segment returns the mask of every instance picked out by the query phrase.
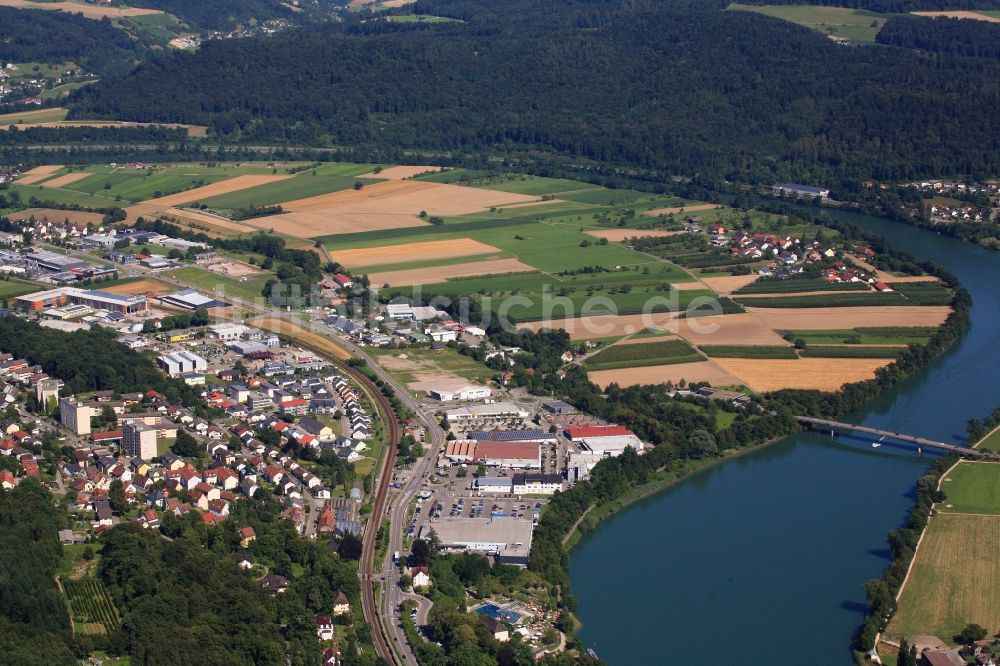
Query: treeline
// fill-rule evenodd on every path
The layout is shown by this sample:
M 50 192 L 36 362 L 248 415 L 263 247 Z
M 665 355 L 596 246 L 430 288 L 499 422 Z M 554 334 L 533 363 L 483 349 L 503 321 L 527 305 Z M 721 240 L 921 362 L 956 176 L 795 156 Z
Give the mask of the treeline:
M 988 21 L 937 17 L 900 16 L 890 18 L 876 36 L 876 41 L 880 44 L 905 48 L 913 48 L 934 53 L 992 59 L 1000 59 L 1000 25 Z
M 884 13 L 906 13 L 914 11 L 933 10 L 960 10 L 983 9 L 989 10 L 1000 8 L 999 0 L 816 0 L 810 4 L 826 6 L 842 7 Z M 778 5 L 801 4 L 796 0 L 749 0 L 746 4 L 759 5 Z
M 275 261 L 285 262 L 299 269 L 311 279 L 318 280 L 324 274 L 320 257 L 315 251 L 288 248 L 283 238 L 261 232 L 248 237 L 227 239 L 219 238 L 184 228 L 161 219 L 153 220 L 138 218 L 133 228 L 207 244 L 226 250 L 258 253 Z
M 995 174 L 1000 138 L 988 122 L 1000 99 L 1000 63 L 904 50 L 844 48 L 805 28 L 752 13 L 686 8 L 683 3 L 629 2 L 549 3 L 543 11 L 491 7 L 487 0 L 468 0 L 449 11 L 450 3 L 417 4 L 467 18 L 469 22 L 414 26 L 382 22 L 323 26 L 284 36 L 208 43 L 195 54 L 172 54 L 146 62 L 126 77 L 74 92 L 73 116 L 205 124 L 225 140 L 362 147 L 378 152 L 420 149 L 470 155 L 485 151 L 550 158 L 568 156 L 706 178 L 771 182 L 778 177 L 810 183 L 845 177 L 893 180 L 946 172 Z M 152 88 L 163 92 L 154 99 L 145 93 Z
M 149 54 L 147 47 L 130 37 L 125 31 L 115 28 L 109 19 L 93 20 L 78 14 L 59 11 L 38 11 L 0 6 L 0 59 L 3 63 L 16 62 L 20 63 L 33 62 L 43 63 L 71 61 L 89 71 L 104 75 L 127 72 L 136 62 Z
M 905 579 L 921 535 L 927 524 L 933 504 L 944 500 L 945 496 L 938 488 L 941 477 L 958 459 L 957 454 L 950 454 L 937 460 L 931 467 L 929 471 L 918 479 L 916 486 L 916 501 L 905 526 L 889 533 L 888 540 L 892 557 L 891 563 L 881 576 L 866 583 L 865 588 L 869 612 L 856 637 L 854 648 L 860 652 L 868 652 L 874 647 L 876 635 L 885 629 L 897 609 L 896 598 Z
M 0 662 L 25 666 L 72 665 L 85 655 L 74 641 L 65 602 L 55 582 L 55 572 L 63 554 L 57 533 L 64 520 L 53 506 L 51 496 L 35 479 L 27 478 L 11 491 L 0 491 L 0 569 L 0 643 L 3 647 Z
M 15 317 L 0 318 L 0 349 L 39 366 L 48 374 L 64 381 L 66 395 L 98 390 L 111 390 L 117 393 L 156 390 L 173 403 L 193 406 L 202 402 L 199 391 L 178 380 L 167 377 L 147 358 L 119 343 L 114 332 L 103 328 L 76 331 L 71 333 L 41 327 L 35 323 Z
M 186 129 L 157 126 L 136 127 L 132 126 L 76 126 L 72 127 L 31 127 L 23 129 L 6 129 L 0 132 L 0 145 L 14 146 L 51 143 L 56 144 L 113 144 L 146 143 L 153 144 L 186 142 L 188 137 Z
M 103 541 L 99 574 L 122 615 L 122 627 L 109 637 L 109 653 L 129 656 L 135 664 L 264 664 L 301 666 L 320 664 L 320 645 L 316 638 L 314 614 L 332 615 L 334 597 L 339 589 L 357 604 L 359 587 L 355 562 L 336 559 L 324 541 L 300 538 L 289 520 L 282 519 L 280 502 L 266 489 L 251 498 L 233 503 L 229 520 L 219 525 L 207 525 L 195 511 L 180 519 L 170 512 L 163 514 L 162 534 L 133 525 L 116 526 Z M 273 596 L 253 583 L 254 577 L 238 568 L 235 555 L 241 550 L 237 529 L 250 525 L 258 535 L 248 548 L 259 565 L 291 582 L 288 591 Z M 345 664 L 374 663 L 374 659 L 361 660 L 357 653 L 359 637 L 351 629 L 342 648 Z

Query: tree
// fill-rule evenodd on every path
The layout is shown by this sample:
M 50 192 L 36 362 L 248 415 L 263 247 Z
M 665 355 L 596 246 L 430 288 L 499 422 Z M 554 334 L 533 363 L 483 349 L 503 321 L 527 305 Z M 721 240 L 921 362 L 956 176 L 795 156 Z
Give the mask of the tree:
M 975 623 L 968 623 L 960 633 L 954 636 L 954 640 L 958 643 L 964 645 L 969 645 L 977 641 L 985 639 L 988 634 L 987 629 Z
M 351 534 L 345 534 L 341 540 L 338 552 L 341 557 L 345 559 L 357 560 L 360 559 L 362 552 L 362 542 L 355 536 Z
M 414 566 L 420 566 L 427 565 L 430 561 L 432 554 L 430 544 L 426 541 L 422 539 L 416 539 L 411 546 L 410 560 L 410 564 Z
M 172 452 L 179 456 L 186 457 L 197 457 L 202 451 L 202 446 L 194 437 L 184 430 L 179 430 L 177 436 L 175 443 L 171 447 Z
M 910 644 L 905 637 L 900 640 L 899 652 L 897 660 L 897 666 L 918 666 L 918 659 L 915 645 Z

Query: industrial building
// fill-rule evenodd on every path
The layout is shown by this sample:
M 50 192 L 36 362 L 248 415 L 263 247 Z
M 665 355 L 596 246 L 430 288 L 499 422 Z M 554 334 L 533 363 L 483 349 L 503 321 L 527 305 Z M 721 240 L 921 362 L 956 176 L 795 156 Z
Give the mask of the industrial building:
M 195 372 L 202 372 L 207 370 L 208 365 L 206 360 L 196 354 L 185 351 L 180 351 L 161 355 L 157 359 L 157 364 L 170 375 L 175 377 L 186 373 Z
M 562 476 L 558 474 L 552 474 L 525 473 L 512 475 L 512 490 L 515 495 L 533 495 L 552 494 L 563 489 L 564 480 Z
M 541 447 L 539 443 L 520 441 L 505 442 L 493 441 L 456 440 L 446 443 L 445 456 L 453 462 L 461 463 L 466 462 L 481 462 L 488 466 L 522 469 L 541 469 Z
M 830 189 L 819 187 L 790 183 L 783 183 L 772 186 L 772 193 L 777 196 L 784 195 L 789 196 L 827 199 L 830 193 Z
M 442 402 L 462 400 L 481 400 L 492 396 L 492 391 L 489 387 L 476 385 L 471 385 L 458 382 L 442 382 L 426 389 L 429 397 Z
M 451 422 L 469 421 L 479 419 L 505 417 L 511 417 L 526 418 L 530 415 L 528 411 L 522 409 L 512 402 L 500 402 L 492 404 L 476 405 L 449 410 L 446 413 L 447 420 Z
M 138 457 L 144 460 L 149 460 L 157 456 L 157 437 L 158 429 L 154 426 L 146 425 L 142 423 L 131 423 L 123 426 L 121 450 L 123 454 L 132 457 Z
M 616 425 L 609 425 L 605 426 L 570 426 L 566 428 L 565 435 L 571 441 L 579 444 L 584 450 L 600 454 L 612 456 L 620 455 L 627 447 L 631 447 L 638 451 L 643 450 L 643 442 L 633 433 L 624 426 Z
M 161 296 L 159 300 L 164 304 L 190 310 L 201 308 L 223 307 L 228 305 L 228 304 L 203 295 L 193 289 L 188 289 Z
M 532 536 L 532 520 L 505 517 L 503 518 L 442 518 L 434 523 L 422 526 L 419 535 L 421 539 L 428 539 L 432 530 L 436 533 L 443 550 L 453 552 L 470 551 L 496 557 L 499 562 L 521 566 L 527 566 Z
M 128 295 L 118 294 L 106 291 L 80 289 L 75 287 L 61 287 L 59 288 L 19 296 L 15 300 L 15 306 L 19 309 L 27 311 L 38 311 L 53 308 L 58 308 L 68 305 L 81 305 L 97 310 L 113 311 L 128 314 L 145 311 L 148 307 L 146 297 L 142 295 Z
M 45 250 L 36 249 L 26 253 L 25 258 L 36 263 L 40 268 L 54 272 L 64 272 L 76 270 L 81 270 L 87 267 L 86 262 L 78 258 L 60 254 Z
M 539 429 L 505 430 L 496 429 L 485 431 L 474 431 L 467 434 L 468 439 L 479 441 L 512 442 L 535 442 L 540 443 L 553 442 L 557 439 L 555 435 L 544 430 Z

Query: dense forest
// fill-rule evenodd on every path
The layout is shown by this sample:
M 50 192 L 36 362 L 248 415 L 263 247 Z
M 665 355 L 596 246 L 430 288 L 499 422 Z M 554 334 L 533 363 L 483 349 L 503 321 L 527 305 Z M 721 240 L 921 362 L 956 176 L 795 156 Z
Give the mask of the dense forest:
M 1000 24 L 984 21 L 949 18 L 930 18 L 911 16 L 891 17 L 879 32 L 876 39 L 879 44 L 905 48 L 913 48 L 935 53 L 993 59 L 1000 59 Z
M 365 146 L 377 154 L 402 147 L 463 153 L 498 152 L 538 161 L 558 156 L 637 166 L 672 173 L 767 182 L 777 177 L 818 183 L 840 177 L 896 179 L 960 172 L 983 176 L 996 172 L 1000 139 L 989 121 L 1000 99 L 1000 62 L 890 48 L 847 48 L 803 27 L 751 13 L 688 8 L 672 3 L 598 1 L 538 4 L 515 0 L 497 8 L 483 0 L 423 0 L 415 11 L 461 17 L 468 23 L 407 25 L 373 22 L 318 27 L 268 39 L 212 42 L 193 54 L 175 54 L 143 63 L 131 75 L 76 92 L 73 115 L 207 124 L 215 136 L 238 141 Z
M 35 62 L 50 63 L 72 61 L 89 71 L 104 75 L 127 72 L 140 59 L 149 55 L 148 49 L 125 32 L 113 26 L 109 19 L 97 20 L 83 18 L 82 15 L 56 11 L 29 10 L 0 7 L 0 59 L 5 63 L 14 62 L 18 63 Z
M 0 576 L 0 662 L 25 666 L 39 666 L 75 664 L 74 644 L 65 603 L 54 579 L 56 568 L 62 556 L 62 549 L 57 536 L 61 518 L 52 503 L 50 494 L 34 479 L 27 478 L 11 491 L 0 491 Z
M 905 13 L 915 11 L 953 10 L 971 10 L 976 9 L 991 10 L 1000 8 L 999 0 L 811 0 L 808 4 L 851 8 L 883 13 Z M 804 4 L 799 0 L 748 0 L 746 4 L 761 5 L 773 5 Z
M 187 130 L 182 128 L 173 129 L 159 126 L 145 127 L 32 127 L 21 130 L 12 130 L 0 131 L 0 145 L 65 144 L 117 144 L 137 143 L 158 144 L 173 142 L 183 142 L 187 140 Z

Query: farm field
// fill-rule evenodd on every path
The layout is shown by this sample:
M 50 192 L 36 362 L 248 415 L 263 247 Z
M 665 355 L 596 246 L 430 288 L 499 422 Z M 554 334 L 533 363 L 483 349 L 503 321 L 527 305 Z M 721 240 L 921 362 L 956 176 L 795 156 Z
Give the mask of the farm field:
M 766 346 L 788 346 L 788 342 L 751 314 L 738 313 L 709 317 L 702 317 L 678 319 L 670 322 L 668 329 L 695 345 L 743 345 Z
M 382 168 L 377 172 L 371 171 L 362 175 L 369 178 L 392 180 L 399 180 L 406 179 L 430 172 L 441 172 L 443 168 L 436 166 L 391 166 Z
M 750 11 L 785 20 L 819 31 L 836 40 L 843 40 L 862 43 L 874 43 L 876 36 L 889 16 L 869 11 L 846 8 L 806 5 L 772 5 L 758 6 L 735 3 L 729 6 L 730 10 Z
M 154 279 L 146 278 L 135 279 L 131 278 L 127 278 L 116 282 L 116 283 L 110 286 L 99 286 L 101 290 L 119 294 L 134 295 L 148 293 L 155 295 L 176 291 L 176 287 Z
M 457 238 L 447 240 L 407 243 L 379 248 L 371 248 L 336 251 L 335 258 L 338 262 L 349 268 L 356 268 L 386 265 L 406 261 L 411 261 L 415 258 L 424 261 L 447 259 L 500 252 L 497 248 L 469 238 Z
M 40 290 L 44 287 L 40 285 L 34 284 L 28 284 L 19 282 L 4 280 L 0 280 L 0 299 L 7 299 Z
M 44 181 L 44 187 L 55 188 L 59 188 L 89 177 L 90 174 L 83 172 L 70 172 Z
M 1000 465 L 973 461 L 962 461 L 943 478 L 941 487 L 946 495 L 946 500 L 937 505 L 938 510 L 945 513 L 1000 514 Z
M 750 275 L 732 276 L 707 277 L 703 275 L 699 275 L 699 281 L 711 289 L 721 294 L 728 294 L 755 282 L 759 278 L 755 273 Z
M 845 384 L 874 378 L 876 369 L 892 362 L 888 359 L 822 359 L 802 358 L 795 360 L 772 359 L 759 360 L 755 359 L 715 358 L 714 362 L 730 373 L 741 378 L 743 382 L 755 391 L 762 392 L 774 391 L 786 388 L 813 389 L 827 391 L 837 391 Z
M 622 369 L 604 370 L 588 372 L 589 380 L 604 388 L 613 383 L 623 387 L 638 385 L 659 384 L 670 381 L 676 384 L 683 380 L 687 382 L 707 382 L 717 387 L 743 385 L 742 381 L 734 375 L 729 373 L 714 362 L 706 361 Z
M 22 174 L 15 182 L 22 185 L 27 185 L 36 183 L 49 178 L 63 168 L 59 165 L 46 165 L 34 168 Z
M 84 225 L 89 224 L 101 225 L 103 221 L 103 215 L 99 213 L 94 213 L 83 211 L 66 210 L 43 208 L 30 208 L 18 212 L 16 216 L 18 218 L 30 219 L 33 215 L 36 220 L 46 220 L 54 222 L 62 222 L 68 219 L 71 223 Z
M 420 268 L 370 273 L 369 278 L 372 285 L 398 287 L 425 284 L 443 279 L 478 277 L 493 275 L 506 275 L 516 273 L 535 273 L 534 268 L 515 259 L 496 259 L 485 261 L 478 261 L 426 268 Z
M 8 126 L 13 124 L 49 122 L 61 121 L 65 119 L 68 113 L 68 109 L 61 107 L 48 108 L 16 112 L 4 114 L 0 114 L 0 126 Z
M 350 189 L 358 181 L 370 184 L 376 181 L 370 179 L 335 175 L 313 175 L 313 171 L 298 175 L 289 176 L 260 184 L 237 191 L 216 195 L 209 195 L 199 198 L 199 202 L 213 209 L 233 210 L 255 206 L 259 207 L 276 205 L 291 201 Z
M 896 347 L 857 345 L 850 345 L 828 346 L 810 346 L 800 352 L 801 357 L 814 358 L 877 358 L 894 359 L 904 351 L 904 347 Z
M 954 645 L 952 639 L 967 623 L 976 623 L 989 628 L 1000 626 L 1000 573 L 995 554 L 1000 551 L 1000 516 L 951 513 L 941 513 L 930 518 L 907 580 L 901 592 L 898 610 L 890 622 L 885 634 L 892 637 L 931 635 Z
M 802 339 L 809 345 L 896 345 L 925 344 L 937 329 L 929 327 L 859 327 L 853 329 L 831 330 L 797 330 L 789 331 L 790 336 L 794 339 Z
M 645 214 L 649 216 L 655 216 L 676 214 L 701 212 L 713 210 L 722 207 L 717 204 L 706 204 L 694 203 L 692 204 L 653 209 L 645 211 Z
M 877 310 L 866 307 L 847 307 L 800 309 L 784 308 L 772 309 L 754 306 L 751 311 L 764 325 L 776 330 L 824 330 L 875 326 L 900 327 L 917 327 L 940 326 L 951 312 L 950 306 L 898 306 L 890 308 Z
M 589 230 L 584 233 L 592 236 L 605 239 L 611 242 L 619 242 L 638 237 L 665 237 L 683 233 L 683 231 L 653 230 L 627 229 L 601 229 L 599 230 Z
M 285 175 L 240 175 L 235 177 L 174 194 L 150 199 L 146 204 L 159 205 L 166 207 L 201 201 L 205 199 L 287 179 L 292 177 Z
M 702 345 L 698 348 L 710 358 L 734 358 L 767 359 L 795 359 L 799 357 L 794 348 L 787 346 L 708 345 Z
M 585 360 L 582 366 L 587 370 L 608 370 L 615 369 L 697 362 L 703 358 L 689 345 L 681 340 L 670 340 L 623 345 L 614 345 L 599 351 Z

